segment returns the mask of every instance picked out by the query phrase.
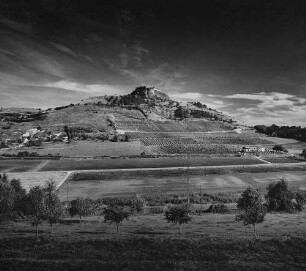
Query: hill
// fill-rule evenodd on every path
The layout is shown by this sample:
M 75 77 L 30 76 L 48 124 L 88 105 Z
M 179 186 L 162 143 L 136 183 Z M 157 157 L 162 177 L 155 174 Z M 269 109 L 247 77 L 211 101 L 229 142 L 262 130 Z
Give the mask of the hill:
M 153 87 L 140 86 L 129 94 L 120 96 L 101 96 L 89 98 L 78 103 L 46 110 L 34 109 L 1 108 L 0 113 L 0 138 L 2 149 L 7 148 L 21 149 L 27 147 L 39 147 L 48 143 L 55 143 L 80 141 L 93 142 L 111 141 L 120 142 L 139 141 L 142 147 L 138 153 L 155 154 L 181 154 L 188 153 L 192 154 L 199 153 L 213 154 L 232 153 L 240 149 L 241 145 L 270 143 L 256 133 L 244 131 L 242 134 L 238 124 L 228 116 L 197 102 L 184 103 L 172 100 L 167 94 Z

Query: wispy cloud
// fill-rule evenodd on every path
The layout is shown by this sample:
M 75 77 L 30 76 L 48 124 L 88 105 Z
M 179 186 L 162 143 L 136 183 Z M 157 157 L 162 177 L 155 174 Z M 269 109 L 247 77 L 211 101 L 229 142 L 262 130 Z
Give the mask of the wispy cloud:
M 208 95 L 209 97 L 214 98 L 221 99 L 224 101 L 229 101 L 235 104 L 235 107 L 229 108 L 227 107 L 234 116 L 239 119 L 251 124 L 271 124 L 298 125 L 305 126 L 306 104 L 306 99 L 292 94 L 276 92 L 258 92 L 260 93 L 246 94 L 236 94 L 221 96 L 223 95 Z

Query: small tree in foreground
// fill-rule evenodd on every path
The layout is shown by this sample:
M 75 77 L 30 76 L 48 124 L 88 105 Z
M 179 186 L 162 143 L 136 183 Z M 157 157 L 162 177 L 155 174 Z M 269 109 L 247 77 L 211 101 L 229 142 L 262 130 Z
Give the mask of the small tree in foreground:
M 255 237 L 257 237 L 256 224 L 261 223 L 263 222 L 266 214 L 266 207 L 264 206 L 262 198 L 258 190 L 256 190 L 250 187 L 251 188 L 248 188 L 243 192 L 238 200 L 237 204 L 237 208 L 240 212 L 240 214 L 236 216 L 236 220 L 238 221 L 242 221 L 245 226 L 252 225 L 253 225 L 253 228 Z
M 72 200 L 70 204 L 72 204 L 71 205 L 68 211 L 70 212 L 68 213 L 72 216 L 78 215 L 81 222 L 82 218 L 83 217 L 92 214 L 93 210 L 93 206 L 91 200 L 88 198 L 79 197 L 75 200 Z
M 28 213 L 32 218 L 32 225 L 35 226 L 36 230 L 36 239 L 38 239 L 38 228 L 41 223 L 46 219 L 46 211 L 44 201 L 44 191 L 40 186 L 36 186 L 32 188 L 31 188 L 28 195 Z
M 182 230 L 182 224 L 186 224 L 191 221 L 191 216 L 189 215 L 189 211 L 188 206 L 184 205 L 180 205 L 176 206 L 170 206 L 165 212 L 165 217 L 167 221 L 175 224 L 179 224 L 179 234 L 181 234 Z
M 119 226 L 124 220 L 125 219 L 127 220 L 130 214 L 129 212 L 125 210 L 123 206 L 113 205 L 114 206 L 109 206 L 104 209 L 104 222 L 116 223 L 116 230 L 117 236 L 119 231 Z
M 58 222 L 63 212 L 63 208 L 61 203 L 57 195 L 56 187 L 54 181 L 50 181 L 50 183 L 49 181 L 44 189 L 45 195 L 45 206 L 46 218 L 48 221 L 51 228 L 51 233 L 53 233 L 53 224 L 59 223 Z
M 13 215 L 15 202 L 14 203 L 15 194 L 16 194 L 14 189 L 9 182 L 5 180 L 3 182 L 0 178 L 0 222 L 8 221 L 11 220 Z

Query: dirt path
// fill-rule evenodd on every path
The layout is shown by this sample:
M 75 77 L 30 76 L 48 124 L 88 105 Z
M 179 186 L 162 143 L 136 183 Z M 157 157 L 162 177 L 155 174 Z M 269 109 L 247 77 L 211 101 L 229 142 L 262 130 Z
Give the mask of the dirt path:
M 39 171 L 49 163 L 49 160 L 47 160 L 40 163 L 40 164 L 33 168 L 34 169 L 29 170 L 29 172 L 38 172 Z
M 255 158 L 259 160 L 260 161 L 261 161 L 267 164 L 271 164 L 272 163 L 261 158 L 256 156 Z

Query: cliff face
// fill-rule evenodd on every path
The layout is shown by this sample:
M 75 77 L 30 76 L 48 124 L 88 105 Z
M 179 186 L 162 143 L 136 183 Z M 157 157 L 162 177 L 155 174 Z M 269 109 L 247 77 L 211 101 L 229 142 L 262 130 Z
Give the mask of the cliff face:
M 204 104 L 198 102 L 190 103 L 184 103 L 172 100 L 167 94 L 153 87 L 142 86 L 137 88 L 129 94 L 120 96 L 108 96 L 92 97 L 86 100 L 82 101 L 82 104 L 91 104 L 101 106 L 105 106 L 134 109 L 134 110 L 138 110 L 148 119 L 158 121 L 191 119 L 202 119 L 214 121 L 219 121 L 232 122 L 230 117 L 213 109 L 209 108 Z

